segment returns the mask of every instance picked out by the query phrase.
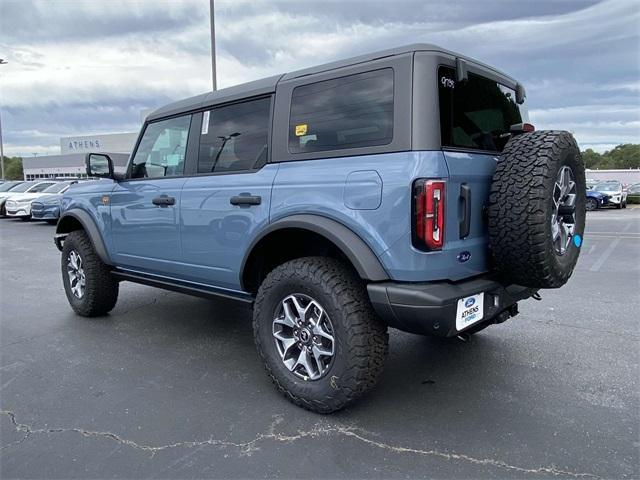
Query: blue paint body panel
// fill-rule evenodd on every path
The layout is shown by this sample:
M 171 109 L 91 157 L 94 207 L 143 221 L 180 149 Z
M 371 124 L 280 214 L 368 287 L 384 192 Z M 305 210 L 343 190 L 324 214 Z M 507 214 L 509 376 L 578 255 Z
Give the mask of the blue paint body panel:
M 391 280 L 413 282 L 440 280 L 459 280 L 486 272 L 488 268 L 487 231 L 482 211 L 487 199 L 497 158 L 490 155 L 435 151 L 409 151 L 373 155 L 273 163 L 253 172 L 123 181 L 117 183 L 107 180 L 83 183 L 70 189 L 63 198 L 62 209 L 79 208 L 87 211 L 95 221 L 114 265 L 121 268 L 232 290 L 241 290 L 242 263 L 250 247 L 270 224 L 293 215 L 310 214 L 332 219 L 353 231 L 374 253 Z M 412 243 L 412 188 L 414 181 L 422 178 L 444 179 L 446 183 L 445 242 L 442 251 L 428 252 L 415 248 Z M 459 225 L 462 213 L 460 189 L 463 184 L 471 188 L 471 230 L 467 238 L 460 238 Z M 230 197 L 248 194 L 261 197 L 260 205 L 230 205 Z M 152 199 L 163 195 L 175 198 L 175 205 L 159 208 L 152 203 Z M 464 252 L 466 260 L 461 262 L 458 257 Z M 107 204 L 102 203 L 105 195 L 109 197 Z

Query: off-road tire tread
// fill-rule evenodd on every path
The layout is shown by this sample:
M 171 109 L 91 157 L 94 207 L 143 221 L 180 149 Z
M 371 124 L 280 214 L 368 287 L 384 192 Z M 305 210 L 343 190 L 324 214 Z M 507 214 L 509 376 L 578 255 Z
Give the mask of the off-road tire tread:
M 364 282 L 340 261 L 326 257 L 304 257 L 281 264 L 269 273 L 258 290 L 254 307 L 253 324 L 256 347 L 269 376 L 279 391 L 293 403 L 308 410 L 320 413 L 330 413 L 338 410 L 359 398 L 376 384 L 383 370 L 384 361 L 388 351 L 388 335 L 386 326 L 375 313 L 369 301 Z M 263 308 L 263 302 L 269 290 L 294 276 L 302 275 L 314 285 L 323 289 L 341 308 L 348 338 L 341 339 L 344 346 L 348 368 L 340 374 L 339 389 L 333 397 L 311 399 L 298 396 L 286 388 L 274 373 L 266 360 L 259 332 L 263 326 L 260 321 L 259 314 Z
M 65 290 L 71 306 L 77 314 L 86 317 L 93 317 L 105 315 L 113 309 L 117 301 L 119 290 L 119 283 L 111 274 L 109 267 L 103 263 L 95 251 L 91 241 L 86 232 L 82 230 L 77 230 L 70 233 L 64 241 L 61 264 Z M 67 289 L 66 268 L 68 253 L 73 248 L 79 252 L 82 258 L 86 281 L 85 293 L 81 302 L 77 301 L 71 292 Z
M 577 166 L 572 166 L 577 181 L 584 182 L 584 167 L 576 141 L 568 131 L 536 131 L 515 136 L 507 144 L 500 157 L 492 182 L 488 207 L 489 236 L 495 267 L 513 283 L 536 288 L 557 288 L 564 285 L 572 273 L 576 262 L 561 269 L 556 266 L 550 239 L 550 215 L 548 204 L 553 192 L 553 186 L 558 169 L 557 162 L 566 148 L 578 159 Z M 576 214 L 583 217 L 578 220 L 584 228 L 584 199 L 577 198 L 581 205 Z M 578 196 L 585 192 L 584 187 L 578 190 Z

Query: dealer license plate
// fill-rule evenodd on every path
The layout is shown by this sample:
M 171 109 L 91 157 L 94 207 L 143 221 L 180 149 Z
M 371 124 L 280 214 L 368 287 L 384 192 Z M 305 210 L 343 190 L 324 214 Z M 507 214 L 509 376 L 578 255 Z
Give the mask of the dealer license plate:
M 481 293 L 459 299 L 457 303 L 456 322 L 456 329 L 460 331 L 482 320 L 483 319 L 484 293 Z

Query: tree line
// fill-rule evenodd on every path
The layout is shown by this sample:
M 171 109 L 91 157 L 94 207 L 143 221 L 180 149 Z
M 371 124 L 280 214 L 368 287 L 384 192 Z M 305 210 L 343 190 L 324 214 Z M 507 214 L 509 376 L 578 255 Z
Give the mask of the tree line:
M 640 168 L 640 144 L 621 144 L 612 149 L 601 154 L 590 149 L 583 151 L 582 155 L 586 168 L 593 169 L 636 169 Z
M 640 169 L 640 144 L 621 144 L 612 149 L 601 154 L 591 149 L 587 149 L 581 153 L 587 169 Z M 23 176 L 22 157 L 9 157 L 5 156 L 5 178 L 8 180 L 23 180 Z

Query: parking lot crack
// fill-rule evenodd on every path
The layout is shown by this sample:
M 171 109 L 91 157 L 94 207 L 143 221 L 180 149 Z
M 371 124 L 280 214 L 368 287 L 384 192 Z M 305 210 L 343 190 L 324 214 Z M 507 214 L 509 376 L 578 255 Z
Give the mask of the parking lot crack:
M 234 442 L 216 439 L 212 435 L 208 440 L 192 441 L 183 441 L 162 445 L 148 445 L 124 438 L 112 432 L 95 431 L 78 428 L 53 428 L 41 429 L 19 422 L 14 412 L 9 410 L 0 410 L 0 414 L 8 416 L 17 432 L 24 433 L 21 439 L 1 447 L 0 450 L 22 443 L 30 437 L 45 434 L 75 433 L 85 437 L 102 438 L 114 441 L 124 446 L 149 453 L 152 457 L 162 451 L 180 448 L 201 448 L 206 446 L 237 449 L 240 453 L 249 455 L 260 448 L 260 444 L 265 442 L 294 443 L 301 440 L 323 437 L 340 436 L 351 438 L 366 445 L 397 454 L 435 457 L 453 461 L 462 461 L 477 465 L 490 466 L 524 474 L 533 474 L 600 479 L 599 475 L 568 471 L 552 465 L 535 468 L 528 468 L 510 464 L 501 460 L 489 458 L 477 458 L 466 454 L 429 449 L 423 449 L 391 444 L 372 438 L 373 434 L 357 427 L 317 424 L 309 430 L 301 430 L 292 434 L 279 433 L 275 430 L 283 421 L 282 416 L 275 416 L 274 420 L 264 432 L 245 442 Z

